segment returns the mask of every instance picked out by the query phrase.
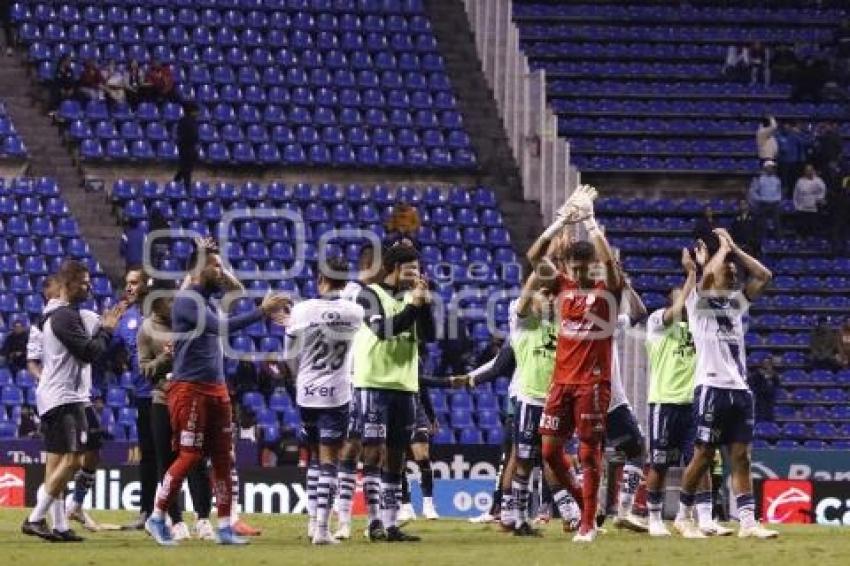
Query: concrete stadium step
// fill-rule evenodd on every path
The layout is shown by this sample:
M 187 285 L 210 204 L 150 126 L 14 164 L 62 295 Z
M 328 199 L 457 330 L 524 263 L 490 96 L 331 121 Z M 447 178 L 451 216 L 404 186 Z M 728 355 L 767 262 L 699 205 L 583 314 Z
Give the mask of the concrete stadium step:
M 518 165 L 513 157 L 495 100 L 481 68 L 474 40 L 462 0 L 425 0 L 424 4 L 431 21 L 434 34 L 458 100 L 458 108 L 463 117 L 465 127 L 475 148 L 482 171 L 481 182 L 494 188 L 513 243 L 519 254 L 523 253 L 542 229 L 542 218 L 538 204 L 523 202 L 523 193 Z

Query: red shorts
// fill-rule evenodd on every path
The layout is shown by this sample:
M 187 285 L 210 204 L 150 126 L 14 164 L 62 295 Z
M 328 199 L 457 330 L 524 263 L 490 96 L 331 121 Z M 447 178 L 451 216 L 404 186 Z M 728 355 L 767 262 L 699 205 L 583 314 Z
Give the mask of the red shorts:
M 172 447 L 175 452 L 182 450 L 197 451 L 207 455 L 224 451 L 228 453 L 232 450 L 232 410 L 228 392 L 225 384 L 212 384 L 176 381 L 171 383 L 167 393 L 172 435 Z
M 576 431 L 580 441 L 602 443 L 605 437 L 606 417 L 611 394 L 610 382 L 599 382 L 594 384 L 562 384 L 554 383 L 550 386 L 539 429 L 541 435 L 568 438 Z

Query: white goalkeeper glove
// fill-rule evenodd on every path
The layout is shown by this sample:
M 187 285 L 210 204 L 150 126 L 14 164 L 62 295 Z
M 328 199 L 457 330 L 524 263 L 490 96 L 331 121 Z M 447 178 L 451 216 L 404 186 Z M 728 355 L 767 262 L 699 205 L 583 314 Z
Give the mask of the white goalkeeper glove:
M 551 239 L 567 224 L 580 222 L 593 217 L 593 202 L 597 195 L 597 190 L 593 187 L 589 185 L 580 185 L 570 196 L 563 206 L 556 213 L 556 218 L 544 233 L 544 237 Z

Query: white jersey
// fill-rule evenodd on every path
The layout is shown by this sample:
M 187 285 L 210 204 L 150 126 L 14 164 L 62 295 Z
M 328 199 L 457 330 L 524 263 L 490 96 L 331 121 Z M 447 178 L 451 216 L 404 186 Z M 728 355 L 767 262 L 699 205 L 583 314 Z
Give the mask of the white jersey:
M 341 298 L 349 301 L 356 302 L 358 296 L 361 291 L 364 287 L 360 282 L 356 281 L 349 281 L 340 293 Z
M 287 332 L 287 362 L 297 378 L 297 390 L 296 401 L 299 406 L 317 408 L 342 406 L 351 400 L 351 388 L 352 342 L 356 333 L 363 323 L 364 309 L 352 301 L 340 299 L 312 299 L 299 303 L 293 307 Z
M 744 390 L 749 390 L 746 378 L 746 359 L 743 321 L 750 304 L 742 292 L 736 291 L 727 296 L 713 295 L 705 292 L 702 296 L 694 289 L 686 300 L 689 328 L 693 337 L 696 350 L 696 358 L 695 382 L 697 386 L 709 386 L 718 388 Z
M 509 332 L 509 340 L 511 344 L 519 329 L 519 317 L 517 313 L 517 309 L 518 299 L 514 299 L 509 305 L 509 318 L 508 322 Z M 518 382 L 517 378 L 518 374 L 516 368 L 513 375 L 512 375 L 508 390 L 509 398 L 516 398 L 517 394 Z
M 79 364 L 79 379 L 73 378 L 70 382 L 63 379 L 40 379 L 36 388 L 36 406 L 38 414 L 42 415 L 59 405 L 78 402 L 89 404 L 92 390 L 92 369 L 90 364 L 81 364 L 73 362 Z M 69 356 L 63 352 L 64 346 L 59 345 L 50 328 L 51 322 L 48 318 L 43 330 L 32 325 L 27 347 L 27 359 L 41 362 L 53 376 L 74 375 L 73 365 L 69 360 Z M 93 311 L 82 309 L 79 311 L 85 330 L 92 337 L 100 327 L 100 316 Z M 48 332 L 52 341 L 51 348 L 45 348 Z M 46 308 L 54 309 L 58 301 L 50 301 Z M 53 370 L 58 367 L 67 369 Z M 33 329 L 37 330 L 34 334 Z
M 614 336 L 612 338 L 611 390 L 611 395 L 609 403 L 608 413 L 612 412 L 619 407 L 625 405 L 630 405 L 623 386 L 620 369 L 618 345 L 631 321 L 629 315 L 619 314 Z

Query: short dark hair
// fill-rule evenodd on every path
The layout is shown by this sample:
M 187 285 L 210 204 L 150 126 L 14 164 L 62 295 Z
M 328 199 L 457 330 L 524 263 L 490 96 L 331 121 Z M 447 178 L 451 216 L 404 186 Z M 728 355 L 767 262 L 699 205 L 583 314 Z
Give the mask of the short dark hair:
M 568 247 L 564 255 L 564 261 L 579 261 L 586 262 L 593 261 L 595 257 L 595 250 L 594 245 L 587 241 L 577 241 Z
M 708 258 L 713 257 L 717 253 L 720 248 L 721 243 L 718 235 L 713 232 L 703 234 L 700 238 L 705 245 L 708 253 Z
M 407 244 L 399 244 L 391 247 L 384 252 L 383 261 L 383 266 L 387 272 L 393 271 L 398 265 L 419 260 L 420 256 L 416 248 Z
M 67 285 L 69 282 L 77 280 L 84 275 L 89 273 L 88 268 L 82 262 L 75 260 L 65 260 L 62 263 L 56 276 L 61 285 Z
M 771 118 L 769 117 L 763 117 L 761 121 L 761 125 L 765 127 L 766 127 L 770 126 L 771 122 Z
M 320 276 L 330 283 L 332 290 L 338 290 L 343 288 L 347 284 L 349 268 L 348 262 L 342 256 L 334 256 L 326 259 Z

